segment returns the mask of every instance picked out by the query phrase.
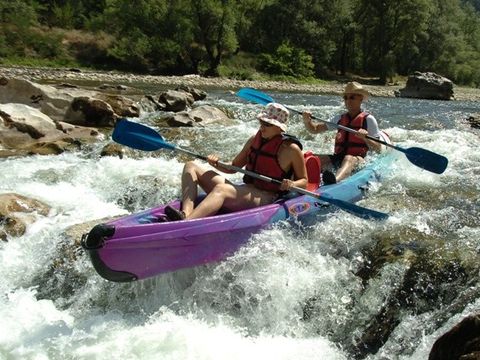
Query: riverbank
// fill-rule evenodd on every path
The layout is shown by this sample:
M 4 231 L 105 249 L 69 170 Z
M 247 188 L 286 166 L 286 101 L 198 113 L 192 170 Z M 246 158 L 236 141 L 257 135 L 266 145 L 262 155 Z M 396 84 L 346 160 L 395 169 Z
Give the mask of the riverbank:
M 183 85 L 207 89 L 212 88 L 237 90 L 243 87 L 251 87 L 263 90 L 273 90 L 304 93 L 331 94 L 342 94 L 344 83 L 334 82 L 328 82 L 320 84 L 297 84 L 286 82 L 237 80 L 222 78 L 207 78 L 196 75 L 172 76 L 141 75 L 114 71 L 107 71 L 51 68 L 7 67 L 0 67 L 0 76 L 11 77 L 16 77 L 38 82 L 49 82 L 53 81 L 64 82 L 94 82 L 122 84 L 134 87 L 139 84 L 143 84 L 168 88 Z M 365 85 L 373 97 L 394 97 L 395 91 L 405 87 L 404 83 L 389 86 Z M 464 101 L 480 101 L 480 89 L 455 86 L 454 91 L 455 100 Z

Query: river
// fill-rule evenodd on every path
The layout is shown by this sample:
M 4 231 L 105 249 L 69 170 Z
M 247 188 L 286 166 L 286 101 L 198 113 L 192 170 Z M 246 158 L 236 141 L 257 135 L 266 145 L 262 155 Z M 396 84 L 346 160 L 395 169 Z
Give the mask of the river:
M 480 311 L 479 266 L 480 238 L 479 219 L 480 133 L 464 122 L 467 113 L 480 113 L 480 103 L 459 101 L 449 102 L 377 97 L 365 103 L 397 145 L 405 147 L 419 146 L 449 157 L 449 166 L 444 174 L 436 175 L 416 167 L 403 156 L 392 171 L 359 205 L 390 213 L 390 218 L 383 222 L 362 220 L 342 211 L 335 212 L 324 221 L 307 227 L 284 222 L 252 236 L 250 242 L 225 261 L 166 274 L 151 279 L 125 284 L 108 282 L 97 275 L 85 253 L 77 249 L 75 259 L 68 258 L 62 249 L 68 245 L 65 230 L 75 224 L 134 212 L 171 200 L 179 195 L 181 170 L 186 157 L 164 150 L 153 153 L 134 152 L 122 159 L 98 156 L 108 139 L 80 151 L 58 155 L 0 159 L 0 193 L 12 192 L 39 199 L 52 207 L 51 213 L 29 226 L 25 235 L 0 243 L 0 359 L 324 359 L 426 359 L 434 341 L 465 316 Z M 218 153 L 226 161 L 231 159 L 258 127 L 255 117 L 261 106 L 245 103 L 227 91 L 209 90 L 209 97 L 201 102 L 227 108 L 235 114 L 235 125 L 204 128 L 157 129 L 171 142 L 201 154 Z M 337 96 L 322 96 L 271 92 L 275 99 L 299 110 L 309 109 L 322 119 L 342 111 L 343 101 Z M 378 349 L 355 353 L 350 350 L 381 315 L 387 304 L 396 311 L 394 322 Z M 316 135 L 307 133 L 299 116 L 290 120 L 289 132 L 302 138 L 306 149 L 330 153 L 335 132 Z M 385 242 L 404 254 L 378 263 L 374 274 L 361 277 L 371 259 L 366 255 Z M 416 273 L 410 296 L 399 290 L 408 288 L 403 281 L 413 268 Z M 452 271 L 436 277 L 435 264 L 450 263 Z M 153 126 L 159 113 L 145 115 L 137 121 Z M 408 261 L 421 253 L 430 266 Z

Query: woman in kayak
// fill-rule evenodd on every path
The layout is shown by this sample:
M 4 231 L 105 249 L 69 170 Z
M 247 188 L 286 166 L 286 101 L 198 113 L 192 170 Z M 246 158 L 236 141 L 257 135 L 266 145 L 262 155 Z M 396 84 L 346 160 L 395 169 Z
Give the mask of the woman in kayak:
M 377 138 L 386 142 L 390 142 L 386 133 L 380 131 L 378 125 L 377 121 L 374 116 L 362 110 L 361 106 L 363 101 L 367 99 L 369 95 L 368 91 L 360 84 L 356 82 L 348 82 L 345 88 L 343 96 L 347 112 L 334 118 L 331 122 L 356 130 L 359 134 L 354 134 L 339 128 L 335 140 L 335 149 L 333 155 L 319 155 L 322 166 L 323 174 L 323 183 L 328 184 L 335 183 L 346 178 L 350 175 L 357 165 L 363 162 L 368 150 L 372 150 L 378 152 L 382 151 L 382 144 L 366 138 L 366 135 Z M 306 129 L 312 133 L 320 133 L 328 130 L 328 125 L 324 122 L 313 122 L 312 117 L 310 112 L 306 111 L 303 114 L 303 119 Z M 329 170 L 333 168 L 338 169 L 335 175 Z
M 240 153 L 233 160 L 230 165 L 241 168 L 246 165 L 246 169 L 275 179 L 281 180 L 281 184 L 275 184 L 247 176 L 244 176 L 244 184 L 234 184 L 218 173 L 208 169 L 192 161 L 185 164 L 182 176 L 182 203 L 180 211 L 170 206 L 165 207 L 165 213 L 171 221 L 206 217 L 214 214 L 223 207 L 231 211 L 242 210 L 272 203 L 283 193 L 288 191 L 293 187 L 305 188 L 307 184 L 307 174 L 300 142 L 295 138 L 285 134 L 289 113 L 285 107 L 276 103 L 271 103 L 266 106 L 265 110 L 257 116 L 260 128 L 257 134 L 248 139 Z M 218 164 L 219 158 L 216 154 L 207 156 L 209 164 L 224 173 L 233 173 L 236 172 L 225 168 Z M 197 207 L 193 206 L 198 194 L 198 185 L 208 194 Z

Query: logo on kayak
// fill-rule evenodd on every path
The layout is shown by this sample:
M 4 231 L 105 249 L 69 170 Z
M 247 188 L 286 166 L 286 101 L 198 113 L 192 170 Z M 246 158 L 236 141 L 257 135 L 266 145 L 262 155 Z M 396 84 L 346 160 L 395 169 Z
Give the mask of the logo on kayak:
M 288 208 L 289 213 L 295 216 L 301 215 L 302 214 L 306 212 L 310 209 L 310 204 L 308 203 L 298 203 L 293 205 Z

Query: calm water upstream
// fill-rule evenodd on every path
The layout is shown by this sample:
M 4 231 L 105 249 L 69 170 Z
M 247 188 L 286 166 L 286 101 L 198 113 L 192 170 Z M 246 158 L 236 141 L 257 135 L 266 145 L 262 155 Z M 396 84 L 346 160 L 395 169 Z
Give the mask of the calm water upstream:
M 0 193 L 12 192 L 36 198 L 52 206 L 51 214 L 30 226 L 24 236 L 0 243 L 0 359 L 352 359 L 351 345 L 364 337 L 366 330 L 381 332 L 382 312 L 386 304 L 398 314 L 385 322 L 393 323 L 376 354 L 365 353 L 361 357 L 371 359 L 426 359 L 434 340 L 466 315 L 480 311 L 479 267 L 480 238 L 479 219 L 480 133 L 462 122 L 468 113 L 480 112 L 480 104 L 473 102 L 446 102 L 373 97 L 366 105 L 396 143 L 404 147 L 419 146 L 447 156 L 451 163 L 443 175 L 430 174 L 411 164 L 403 155 L 393 171 L 360 205 L 390 213 L 390 219 L 384 222 L 365 221 L 339 210 L 325 221 L 307 228 L 285 222 L 253 236 L 248 244 L 224 262 L 166 274 L 140 282 L 125 284 L 107 282 L 97 275 L 83 251 L 75 250 L 77 257 L 74 261 L 62 250 L 66 244 L 65 230 L 72 225 L 141 210 L 178 197 L 183 163 L 187 158 L 165 150 L 154 153 L 135 152 L 126 158 L 99 157 L 100 148 L 110 139 L 79 152 L 59 155 L 0 159 Z M 243 102 L 226 91 L 209 91 L 208 103 L 227 108 L 237 117 L 233 126 L 175 130 L 157 128 L 169 141 L 202 154 L 219 153 L 224 160 L 230 160 L 259 125 L 254 116 L 261 107 Z M 307 109 L 324 118 L 342 111 L 343 102 L 339 97 L 270 93 L 277 100 L 300 110 Z M 335 132 L 313 135 L 306 132 L 299 117 L 291 119 L 289 132 L 300 137 L 308 150 L 331 152 Z M 375 273 L 362 277 L 371 261 L 367 254 L 387 243 L 396 245 L 396 253 L 377 261 Z M 429 267 L 408 260 L 428 251 Z M 451 271 L 437 277 L 435 264 L 449 264 Z M 158 114 L 149 114 L 137 121 L 154 126 Z M 413 277 L 417 281 L 406 287 L 402 280 Z M 416 296 L 408 297 L 400 288 L 410 289 Z

